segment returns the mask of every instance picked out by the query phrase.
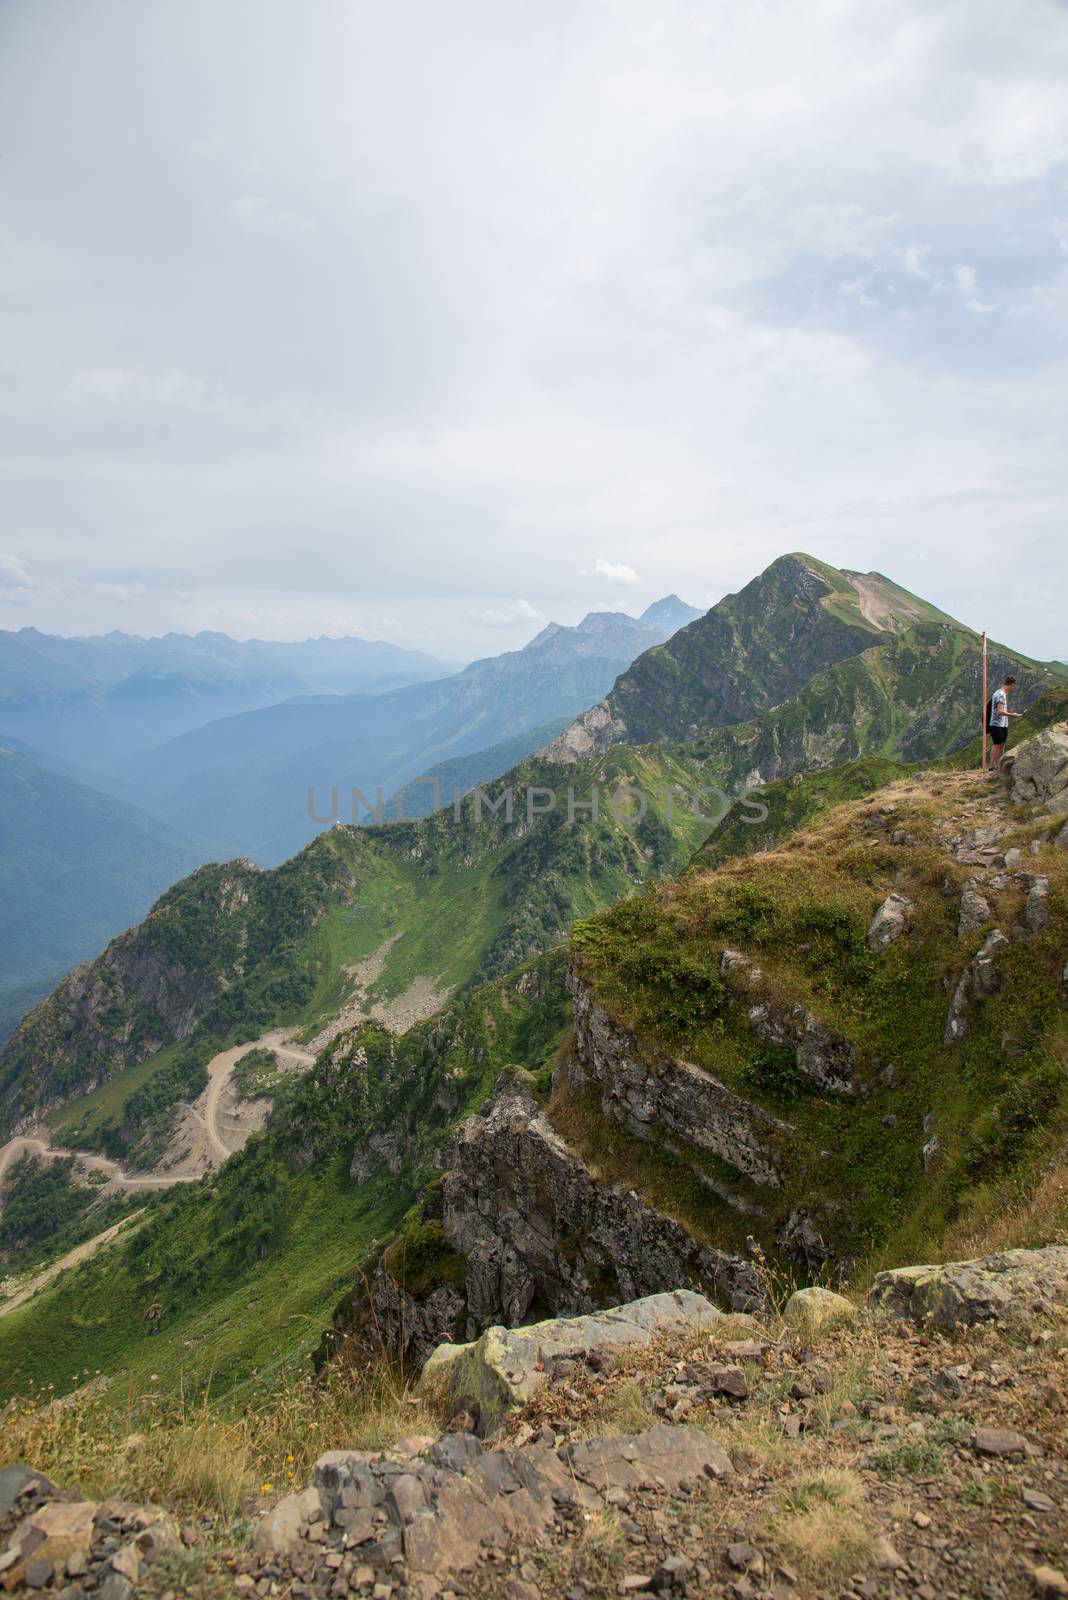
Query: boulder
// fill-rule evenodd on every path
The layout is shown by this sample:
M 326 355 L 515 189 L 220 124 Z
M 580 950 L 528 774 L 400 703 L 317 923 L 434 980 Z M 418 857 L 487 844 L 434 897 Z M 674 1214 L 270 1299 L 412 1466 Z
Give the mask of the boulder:
M 945 1331 L 977 1323 L 1021 1321 L 1068 1302 L 1068 1246 L 1050 1246 L 1036 1250 L 1016 1249 L 965 1262 L 919 1265 L 884 1271 L 876 1276 L 868 1299 L 872 1307 L 894 1316 L 930 1325 Z
M 455 1403 L 470 1396 L 478 1402 L 480 1432 L 490 1431 L 508 1409 L 523 1405 L 551 1376 L 555 1361 L 642 1344 L 665 1332 L 694 1332 L 715 1324 L 723 1315 L 703 1296 L 688 1289 L 650 1295 L 610 1310 L 572 1318 L 556 1318 L 514 1330 L 491 1326 L 474 1343 L 440 1346 L 431 1356 L 422 1373 L 421 1388 L 434 1403 Z
M 0 1469 L 0 1517 L 6 1516 L 20 1497 L 33 1495 L 43 1498 L 57 1493 L 56 1486 L 42 1474 L 21 1464 L 11 1464 Z
M 303 1534 L 313 1517 L 322 1511 L 322 1504 L 318 1490 L 314 1487 L 281 1498 L 259 1523 L 252 1536 L 252 1548 L 261 1553 L 287 1554 L 298 1548 Z
M 783 1314 L 785 1322 L 803 1337 L 811 1338 L 834 1326 L 856 1320 L 857 1310 L 853 1303 L 842 1295 L 821 1287 L 809 1287 L 795 1291 L 786 1303 Z
M 868 948 L 874 952 L 881 952 L 908 930 L 916 907 L 907 897 L 896 892 L 891 892 L 877 909 L 867 932 Z
M 1014 803 L 1036 803 L 1055 813 L 1068 812 L 1068 727 L 1062 724 L 1045 730 L 1016 748 L 1011 780 L 1011 795 Z

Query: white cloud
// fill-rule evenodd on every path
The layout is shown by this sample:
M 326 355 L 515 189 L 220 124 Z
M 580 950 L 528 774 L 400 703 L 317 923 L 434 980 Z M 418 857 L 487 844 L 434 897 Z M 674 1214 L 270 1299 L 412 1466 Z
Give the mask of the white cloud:
M 630 566 L 624 563 L 615 563 L 599 557 L 595 563 L 595 571 L 597 575 L 607 582 L 620 586 L 629 587 L 636 585 L 639 581 L 637 572 Z
M 1068 386 L 1068 233 L 1062 177 L 1068 163 L 1068 9 L 1058 0 L 1022 0 L 1021 8 L 900 0 L 885 5 L 697 6 L 686 0 L 471 5 L 463 28 L 434 0 L 365 7 L 338 0 L 140 7 L 132 30 L 127 0 L 79 7 L 0 6 L 0 145 L 6 157 L 0 268 L 0 308 L 0 487 L 6 547 L 33 552 L 33 602 L 0 588 L 0 614 L 61 631 L 206 625 L 295 635 L 394 617 L 407 641 L 454 656 L 535 623 L 513 609 L 518 594 L 539 617 L 575 622 L 586 594 L 715 600 L 787 548 L 885 571 L 960 612 L 972 541 L 1011 547 L 1052 597 L 1042 615 L 1006 591 L 1000 628 L 1033 654 L 1068 655 L 1057 598 L 1068 579 L 1059 533 L 1068 519 L 1068 477 L 1053 417 Z M 603 551 L 641 577 L 639 586 L 593 573 Z M 977 510 L 965 521 L 946 510 L 960 494 Z M 434 79 L 413 68 L 412 36 Z
M 533 606 L 524 599 L 518 599 L 500 606 L 487 608 L 470 613 L 470 620 L 480 626 L 496 628 L 510 627 L 518 623 L 533 622 L 541 619 L 543 612 Z
M 257 234 L 272 235 L 303 234 L 310 231 L 310 225 L 306 218 L 295 212 L 282 207 L 275 206 L 261 196 L 248 195 L 235 200 L 229 208 L 229 215 L 242 227 Z
M 0 552 L 0 588 L 12 590 L 29 590 L 33 585 L 28 563 L 18 557 Z
M 953 268 L 954 283 L 966 309 L 975 313 L 989 313 L 997 309 L 995 305 L 981 300 L 978 295 L 979 279 L 976 269 L 972 265 L 960 264 Z

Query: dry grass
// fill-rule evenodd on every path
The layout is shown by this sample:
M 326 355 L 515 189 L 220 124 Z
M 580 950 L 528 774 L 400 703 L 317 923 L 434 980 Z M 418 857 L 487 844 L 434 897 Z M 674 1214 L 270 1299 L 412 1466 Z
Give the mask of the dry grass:
M 272 1499 L 308 1482 L 315 1460 L 323 1451 L 340 1448 L 384 1449 L 408 1434 L 436 1431 L 433 1419 L 399 1373 L 384 1361 L 360 1370 L 334 1369 L 321 1381 L 305 1378 L 282 1385 L 259 1406 L 232 1416 L 222 1412 L 205 1397 L 169 1399 L 150 1391 L 118 1407 L 89 1382 L 58 1403 L 47 1393 L 32 1393 L 9 1403 L 2 1416 L 6 1458 L 28 1461 L 59 1483 L 95 1498 L 111 1495 L 166 1505 L 181 1514 L 229 1519 L 253 1499 Z
M 873 1535 L 869 1520 L 866 1488 L 857 1474 L 846 1468 L 832 1467 L 798 1478 L 787 1494 L 784 1514 L 774 1525 L 773 1536 L 785 1554 L 799 1565 L 810 1580 L 816 1583 L 824 1582 L 864 1565 L 870 1549 Z
M 1033 1247 L 1051 1243 L 1068 1243 L 1068 1153 L 1067 1149 L 1045 1167 L 1032 1187 L 1021 1189 L 1019 1182 L 1010 1180 L 998 1185 L 991 1185 L 972 1195 L 966 1216 L 948 1229 L 940 1245 L 940 1254 L 945 1260 L 964 1259 L 1017 1247 Z

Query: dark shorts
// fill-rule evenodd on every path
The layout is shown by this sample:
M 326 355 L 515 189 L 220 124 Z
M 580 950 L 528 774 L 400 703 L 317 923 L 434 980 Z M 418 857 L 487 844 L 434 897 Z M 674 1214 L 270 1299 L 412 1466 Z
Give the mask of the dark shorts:
M 1003 745 L 1007 742 L 1008 729 L 1001 727 L 992 727 L 990 730 L 990 736 L 994 745 Z

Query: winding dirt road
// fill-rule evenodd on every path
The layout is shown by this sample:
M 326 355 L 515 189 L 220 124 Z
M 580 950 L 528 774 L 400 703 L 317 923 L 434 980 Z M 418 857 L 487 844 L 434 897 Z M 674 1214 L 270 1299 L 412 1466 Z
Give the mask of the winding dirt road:
M 287 1060 L 300 1067 L 309 1068 L 314 1064 L 315 1056 L 292 1045 L 284 1032 L 275 1032 L 264 1035 L 261 1039 L 235 1047 L 216 1056 L 207 1067 L 209 1082 L 207 1088 L 198 1100 L 194 1109 L 203 1117 L 211 1150 L 223 1162 L 241 1146 L 236 1143 L 227 1144 L 220 1131 L 219 1120 L 220 1099 L 229 1082 L 236 1064 L 254 1049 L 261 1048 L 271 1051 L 278 1059 Z
M 115 1189 L 150 1190 L 167 1188 L 177 1183 L 194 1182 L 240 1149 L 252 1128 L 220 1129 L 220 1102 L 238 1062 L 254 1048 L 268 1049 L 279 1059 L 304 1070 L 314 1065 L 315 1056 L 291 1044 L 286 1033 L 277 1030 L 255 1040 L 219 1053 L 208 1065 L 208 1086 L 189 1111 L 202 1128 L 206 1148 L 190 1170 L 175 1170 L 143 1174 L 126 1173 L 120 1163 L 103 1155 L 52 1146 L 46 1137 L 36 1133 L 16 1136 L 0 1147 L 0 1189 L 10 1166 L 29 1153 L 44 1161 L 73 1158 L 76 1172 L 86 1178 L 95 1173 L 105 1174 L 107 1181 L 99 1187 L 101 1193 Z M 230 1132 L 229 1143 L 223 1135 Z

